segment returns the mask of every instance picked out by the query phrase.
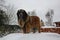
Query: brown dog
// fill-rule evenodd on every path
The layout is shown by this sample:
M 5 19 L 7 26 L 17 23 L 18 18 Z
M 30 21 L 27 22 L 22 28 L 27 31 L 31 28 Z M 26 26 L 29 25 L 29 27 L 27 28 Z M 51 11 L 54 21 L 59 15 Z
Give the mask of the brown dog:
M 35 16 L 29 16 L 26 12 L 25 10 L 21 9 L 19 11 L 18 9 L 17 16 L 18 18 L 18 22 L 20 26 L 23 30 L 24 33 L 29 33 L 31 30 L 35 33 L 36 28 L 40 34 L 40 27 L 41 29 L 40 21 L 39 17 Z

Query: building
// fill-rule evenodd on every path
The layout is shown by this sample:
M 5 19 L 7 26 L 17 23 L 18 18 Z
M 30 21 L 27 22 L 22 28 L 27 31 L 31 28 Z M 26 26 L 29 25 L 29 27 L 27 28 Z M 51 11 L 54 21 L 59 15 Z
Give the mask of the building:
M 56 27 L 60 27 L 60 22 L 54 22 L 56 25 Z

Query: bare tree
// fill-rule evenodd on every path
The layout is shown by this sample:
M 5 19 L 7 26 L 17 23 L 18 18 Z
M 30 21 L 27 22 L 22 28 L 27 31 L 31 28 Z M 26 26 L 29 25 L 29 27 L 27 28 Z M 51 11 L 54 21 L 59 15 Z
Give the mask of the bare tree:
M 46 15 L 45 15 L 47 20 L 46 25 L 51 26 L 53 25 L 53 17 L 54 13 L 53 10 L 49 10 L 51 11 L 48 11 Z
M 14 6 L 15 5 L 8 5 L 7 9 L 7 13 L 9 18 L 9 24 L 13 23 L 15 19 L 14 20 L 15 14 L 15 10 L 16 10 Z
M 8 17 L 7 16 L 5 12 L 6 11 L 0 10 L 0 25 L 8 24 L 7 23 Z
M 34 9 L 31 13 L 32 16 L 36 16 L 36 13 Z
M 7 24 L 11 24 L 16 21 L 15 20 L 14 18 L 15 16 L 15 14 L 14 14 L 16 9 L 13 4 L 10 4 L 6 5 L 6 0 L 0 0 L 0 9 L 4 10 L 8 17 L 8 18 L 7 22 L 8 20 Z
M 30 12 L 28 12 L 28 15 L 33 16 L 37 16 L 35 10 L 34 10 Z
M 7 20 L 8 18 L 6 14 L 6 10 L 4 9 L 7 9 L 3 6 L 5 6 L 4 3 L 5 5 L 5 0 L 0 0 L 0 25 L 7 24 Z

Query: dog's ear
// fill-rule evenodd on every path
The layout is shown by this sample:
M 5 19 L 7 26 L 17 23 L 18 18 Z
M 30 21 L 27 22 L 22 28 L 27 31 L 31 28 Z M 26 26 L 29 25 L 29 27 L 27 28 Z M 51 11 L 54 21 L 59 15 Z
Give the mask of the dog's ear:
M 17 13 L 17 17 L 19 21 L 19 15 L 20 11 L 18 9 Z

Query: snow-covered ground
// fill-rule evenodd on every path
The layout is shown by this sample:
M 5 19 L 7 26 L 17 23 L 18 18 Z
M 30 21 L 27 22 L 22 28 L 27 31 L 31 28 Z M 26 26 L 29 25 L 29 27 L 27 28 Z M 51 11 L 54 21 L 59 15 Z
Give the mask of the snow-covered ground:
M 4 37 L 0 38 L 0 40 L 60 40 L 60 34 L 54 33 L 31 33 L 27 34 L 19 33 L 13 33 L 11 34 L 10 34 Z

